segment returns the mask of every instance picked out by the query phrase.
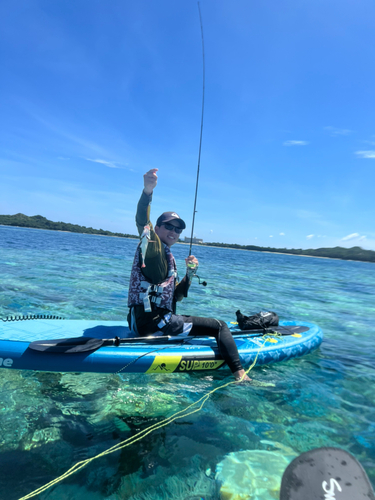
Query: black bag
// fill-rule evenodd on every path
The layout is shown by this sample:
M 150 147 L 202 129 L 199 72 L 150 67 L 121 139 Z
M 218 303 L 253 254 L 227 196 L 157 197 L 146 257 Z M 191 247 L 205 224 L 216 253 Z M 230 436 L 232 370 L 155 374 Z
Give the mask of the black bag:
M 278 326 L 279 322 L 279 316 L 274 312 L 261 312 L 256 314 L 252 316 L 244 316 L 239 309 L 236 313 L 238 325 L 241 330 L 252 330 L 265 329 L 274 326 Z

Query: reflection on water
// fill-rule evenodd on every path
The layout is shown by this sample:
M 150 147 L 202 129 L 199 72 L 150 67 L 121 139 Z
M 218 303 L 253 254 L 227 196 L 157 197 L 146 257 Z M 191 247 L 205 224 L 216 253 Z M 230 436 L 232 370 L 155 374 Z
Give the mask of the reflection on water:
M 94 461 L 79 472 L 39 496 L 42 500 L 83 499 L 219 499 L 215 470 L 228 453 L 253 450 L 289 457 L 319 446 L 339 446 L 354 454 L 366 469 L 371 481 L 375 484 L 375 371 L 373 362 L 375 311 L 375 266 L 371 264 L 200 247 L 195 250 L 200 262 L 200 275 L 209 282 L 206 289 L 194 283 L 188 300 L 180 306 L 179 313 L 209 315 L 234 321 L 237 308 L 246 314 L 268 309 L 276 311 L 282 319 L 301 319 L 318 323 L 326 335 L 319 350 L 303 358 L 253 369 L 254 386 L 230 386 L 212 395 L 200 412 L 180 419 L 149 434 L 138 442 Z M 0 381 L 0 498 L 16 499 L 62 474 L 77 462 L 94 456 L 185 408 L 207 392 L 230 379 L 228 369 L 206 374 L 148 375 L 56 374 L 2 370 Z M 136 244 L 133 240 L 25 229 L 0 227 L 1 292 L 0 317 L 12 314 L 53 314 L 72 319 L 120 320 L 125 318 L 128 278 Z M 188 246 L 176 245 L 174 250 L 182 276 Z M 264 454 L 249 454 L 248 469 L 258 470 L 256 462 Z

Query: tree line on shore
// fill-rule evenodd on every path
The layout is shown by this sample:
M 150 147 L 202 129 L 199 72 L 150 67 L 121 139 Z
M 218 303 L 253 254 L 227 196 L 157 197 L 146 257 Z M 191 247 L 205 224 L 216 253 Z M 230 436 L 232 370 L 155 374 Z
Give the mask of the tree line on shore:
M 263 247 L 252 245 L 245 245 L 221 243 L 204 243 L 204 246 L 211 246 L 236 249 L 256 251 L 297 255 L 301 255 L 360 261 L 371 262 L 375 262 L 375 251 L 365 250 L 357 246 L 350 248 L 337 247 L 331 248 L 305 249 L 295 249 Z M 0 225 L 13 226 L 32 228 L 65 231 L 76 233 L 80 233 L 131 238 L 138 238 L 137 235 L 107 231 L 102 229 L 97 229 L 89 228 L 75 224 L 60 222 L 53 222 L 42 216 L 38 215 L 30 217 L 20 213 L 13 215 L 0 215 Z
M 295 255 L 301 255 L 349 260 L 363 261 L 368 262 L 375 262 L 375 251 L 365 250 L 357 246 L 350 248 L 337 247 L 329 248 L 307 249 L 306 250 L 300 249 L 275 248 L 250 245 L 227 244 L 223 243 L 206 243 L 205 246 L 212 246 L 257 251 L 288 254 Z
M 14 226 L 32 228 L 53 230 L 77 233 L 91 234 L 120 237 L 131 238 L 138 238 L 138 236 L 129 234 L 119 233 L 109 231 L 101 229 L 94 229 L 91 227 L 87 227 L 69 223 L 51 221 L 44 217 L 39 215 L 33 216 L 27 216 L 21 213 L 13 215 L 0 215 L 0 225 Z

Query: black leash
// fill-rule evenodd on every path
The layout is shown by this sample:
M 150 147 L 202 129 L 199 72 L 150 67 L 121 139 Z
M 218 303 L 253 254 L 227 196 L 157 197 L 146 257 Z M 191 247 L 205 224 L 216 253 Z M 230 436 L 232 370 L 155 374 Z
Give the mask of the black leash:
M 0 319 L 0 320 L 4 322 L 19 321 L 35 320 L 39 319 L 58 320 L 62 320 L 65 318 L 53 315 L 29 314 L 27 315 L 11 315 L 1 318 Z

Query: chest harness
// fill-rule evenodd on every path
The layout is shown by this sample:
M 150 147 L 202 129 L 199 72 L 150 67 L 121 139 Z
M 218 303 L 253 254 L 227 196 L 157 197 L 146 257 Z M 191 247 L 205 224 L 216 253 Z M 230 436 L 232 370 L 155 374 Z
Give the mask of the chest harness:
M 152 312 L 151 303 L 154 303 L 157 307 L 169 310 L 172 313 L 174 309 L 174 300 L 175 284 L 177 277 L 177 269 L 175 260 L 168 246 L 164 244 L 164 248 L 166 256 L 168 269 L 167 276 L 165 280 L 157 284 L 152 283 L 141 273 L 140 250 L 140 244 L 137 248 L 131 272 L 128 299 L 128 306 L 131 307 L 143 304 L 145 312 Z

